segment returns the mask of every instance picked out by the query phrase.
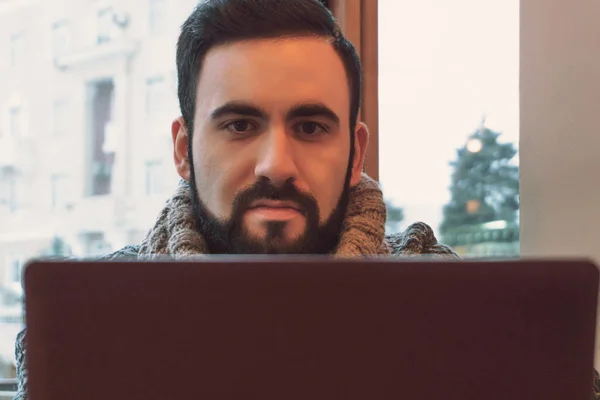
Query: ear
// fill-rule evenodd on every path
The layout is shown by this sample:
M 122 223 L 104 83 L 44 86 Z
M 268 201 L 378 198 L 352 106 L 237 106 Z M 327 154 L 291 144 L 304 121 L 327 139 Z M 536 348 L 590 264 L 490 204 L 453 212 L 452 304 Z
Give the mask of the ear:
M 187 128 L 183 119 L 184 118 L 180 116 L 172 122 L 171 130 L 172 134 L 174 156 L 174 160 L 177 172 L 184 180 L 189 181 L 190 179 L 190 163 L 188 157 L 188 146 L 189 138 Z
M 350 182 L 350 186 L 353 187 L 357 185 L 361 180 L 366 152 L 369 141 L 369 132 L 367 127 L 363 122 L 358 122 L 355 129 L 354 136 L 355 134 L 354 149 L 354 157 L 352 163 L 352 173 Z

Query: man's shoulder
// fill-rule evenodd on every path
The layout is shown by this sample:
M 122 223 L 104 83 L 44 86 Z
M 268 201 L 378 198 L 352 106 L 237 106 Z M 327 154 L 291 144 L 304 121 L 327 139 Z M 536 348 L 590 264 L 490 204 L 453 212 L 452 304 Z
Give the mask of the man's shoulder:
M 111 261 L 126 260 L 137 259 L 140 247 L 139 245 L 128 245 L 119 250 L 112 253 L 106 255 L 98 259 L 98 261 Z
M 386 235 L 385 240 L 390 249 L 392 254 L 405 256 L 416 255 L 430 255 L 442 258 L 459 258 L 457 254 L 448 246 L 439 243 L 431 227 L 423 222 L 412 223 L 404 232 Z M 140 245 L 128 245 L 119 250 L 101 257 L 98 261 L 107 261 L 134 260 L 138 258 Z
M 418 222 L 409 226 L 404 232 L 388 235 L 386 236 L 385 240 L 390 249 L 392 254 L 405 256 L 418 255 L 429 255 L 438 258 L 456 259 L 460 257 L 449 247 L 438 242 L 432 228 L 428 225 L 422 222 Z

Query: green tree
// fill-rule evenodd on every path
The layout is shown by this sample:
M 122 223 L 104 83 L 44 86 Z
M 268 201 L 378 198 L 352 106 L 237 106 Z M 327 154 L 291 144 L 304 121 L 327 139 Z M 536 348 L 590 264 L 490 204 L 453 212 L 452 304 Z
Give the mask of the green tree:
M 50 245 L 43 253 L 44 256 L 49 257 L 67 257 L 71 255 L 71 250 L 67 243 L 61 238 L 56 235 L 52 240 Z
M 510 161 L 517 155 L 517 149 L 513 143 L 503 143 L 498 140 L 501 134 L 485 127 L 483 123 L 481 127 L 470 137 L 465 145 L 457 150 L 457 159 L 450 163 L 454 170 L 452 176 L 450 189 L 451 193 L 451 201 L 443 208 L 443 219 L 439 229 L 442 234 L 450 233 L 461 227 L 476 226 L 488 222 L 501 220 L 510 223 L 516 222 L 519 205 L 519 168 Z
M 397 226 L 404 220 L 404 215 L 403 208 L 397 206 L 387 199 L 385 202 L 387 210 L 386 229 L 389 233 L 393 233 L 397 230 Z

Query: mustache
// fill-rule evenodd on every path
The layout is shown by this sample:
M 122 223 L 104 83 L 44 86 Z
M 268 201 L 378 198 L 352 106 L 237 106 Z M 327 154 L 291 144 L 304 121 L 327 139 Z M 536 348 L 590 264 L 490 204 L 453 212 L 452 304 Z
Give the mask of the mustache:
M 317 201 L 311 194 L 300 191 L 292 181 L 287 181 L 283 184 L 279 186 L 274 185 L 270 180 L 261 178 L 251 186 L 238 194 L 234 199 L 233 210 L 242 212 L 250 207 L 252 203 L 258 200 L 265 200 L 288 201 L 292 202 L 298 205 L 300 209 L 303 213 L 318 213 Z

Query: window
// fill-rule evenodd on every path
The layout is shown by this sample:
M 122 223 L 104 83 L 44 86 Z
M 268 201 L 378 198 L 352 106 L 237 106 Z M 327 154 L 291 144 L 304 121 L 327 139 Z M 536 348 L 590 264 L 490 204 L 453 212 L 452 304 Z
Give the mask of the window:
M 21 281 L 23 268 L 24 264 L 24 260 L 22 256 L 15 254 L 9 254 L 7 262 L 7 280 L 10 285 L 18 284 L 20 287 Z
M 163 76 L 156 76 L 147 79 L 146 84 L 146 109 L 147 115 L 151 116 L 159 114 L 163 112 L 166 104 L 166 98 L 168 95 L 168 89 L 165 80 Z
M 23 34 L 16 34 L 11 36 L 10 41 L 10 65 L 13 67 L 18 67 L 22 66 L 24 62 L 25 52 L 25 39 Z
M 9 111 L 9 134 L 15 137 L 21 136 L 23 134 L 22 129 L 22 118 L 21 107 L 15 106 L 17 107 L 12 107 Z
M 62 55 L 66 53 L 68 49 L 70 37 L 69 36 L 69 25 L 67 21 L 60 21 L 53 24 L 52 34 L 53 44 L 53 53 L 54 57 Z
M 58 100 L 54 102 L 53 109 L 53 135 L 61 135 L 66 133 L 68 129 L 69 125 L 69 108 L 67 100 Z
M 97 17 L 97 43 L 100 44 L 107 42 L 111 40 L 113 24 L 113 12 L 112 7 L 106 7 L 98 10 Z
M 114 134 L 112 138 L 110 133 L 114 133 L 113 125 L 114 89 L 114 83 L 112 79 L 108 79 L 90 83 L 88 87 L 91 97 L 88 107 L 88 111 L 90 118 L 90 130 L 88 131 L 90 147 L 90 158 L 86 161 L 89 163 L 91 174 L 89 184 L 89 194 L 92 196 L 102 196 L 111 194 L 112 190 L 112 185 L 113 169 L 116 155 L 114 149 Z
M 430 224 L 441 241 L 453 247 L 463 256 L 517 255 L 519 251 L 519 164 L 518 159 L 519 115 L 519 0 L 493 1 L 460 0 L 451 4 L 443 0 L 416 2 L 408 0 L 379 0 L 379 165 L 382 188 L 391 203 L 401 208 L 402 223 L 394 226 L 400 231 L 412 222 L 422 221 Z
M 152 35 L 162 35 L 166 32 L 167 24 L 167 16 L 168 12 L 166 0 L 149 0 L 149 10 L 148 21 L 150 33 Z
M 146 195 L 153 195 L 162 193 L 162 184 L 164 180 L 162 173 L 164 169 L 163 164 L 159 161 L 150 161 L 146 163 Z
M 91 257 L 97 257 L 102 256 L 112 251 L 110 246 L 105 239 L 105 236 L 103 232 L 92 232 L 84 235 L 85 249 L 85 253 Z
M 600 33 L 596 1 L 572 3 L 558 0 L 521 2 L 522 34 L 518 27 L 519 12 L 517 0 L 427 0 L 321 0 L 345 12 L 354 12 L 356 4 L 363 15 L 378 3 L 378 18 L 368 28 L 347 17 L 342 25 L 359 46 L 365 72 L 365 89 L 374 81 L 379 93 L 374 102 L 363 99 L 363 114 L 372 133 L 367 170 L 379 179 L 392 210 L 387 232 L 400 231 L 419 219 L 432 225 L 438 237 L 464 255 L 515 255 L 520 249 L 526 255 L 589 255 L 599 260 L 600 214 L 596 209 L 600 199 L 595 173 L 600 168 L 598 103 L 600 60 L 596 39 Z M 81 93 L 91 74 L 104 78 L 116 73 L 109 65 L 124 65 L 118 57 L 90 59 L 81 69 L 72 68 L 61 71 L 61 88 L 49 84 L 44 98 L 56 99 L 69 92 L 68 102 L 52 105 L 25 97 L 22 107 L 2 109 L 2 136 L 27 132 L 30 119 L 55 111 L 49 129 L 59 132 L 69 124 L 67 116 L 73 118 L 74 139 L 85 135 L 85 153 L 69 159 L 72 171 L 86 171 L 82 178 L 69 177 L 72 193 L 115 195 L 111 190 L 114 159 L 119 160 L 123 172 L 114 182 L 120 193 L 160 192 L 159 168 L 145 163 L 157 155 L 143 142 L 148 110 L 177 109 L 175 79 L 165 78 L 169 96 L 150 95 L 146 80 L 148 68 L 145 48 L 128 57 L 129 70 L 122 70 L 128 89 L 114 91 L 119 114 L 128 116 L 128 147 L 106 146 L 112 92 L 108 86 L 97 86 L 99 96 L 87 98 Z M 111 7 L 87 14 L 97 1 L 76 2 L 87 6 L 72 7 L 67 26 L 61 25 L 51 32 L 34 28 L 46 24 L 46 7 L 61 9 L 62 0 L 43 0 L 44 7 L 31 7 L 24 29 L 5 33 L 6 55 L 0 60 L 6 67 L 2 82 L 14 82 L 34 52 L 51 54 L 77 39 L 73 33 L 89 30 L 92 42 L 105 43 L 114 35 Z M 126 3 L 136 40 L 152 44 L 161 32 L 176 32 L 197 1 L 140 0 Z M 518 206 L 525 208 L 521 221 L 510 222 L 516 202 L 480 185 L 478 194 L 467 190 L 478 174 L 453 181 L 456 168 L 453 162 L 464 172 L 469 164 L 514 173 L 513 167 L 522 164 Z M 127 238 L 135 238 L 146 229 L 130 221 L 152 224 L 158 212 L 148 201 L 133 202 L 132 218 L 113 217 L 112 229 Z M 39 206 L 28 202 L 24 218 L 6 224 L 0 216 L 0 235 L 8 238 L 18 231 L 34 236 L 50 226 L 31 225 L 32 217 L 47 211 L 50 194 L 44 194 Z M 0 214 L 23 208 L 18 191 L 26 181 L 0 174 Z M 482 156 L 491 153 L 482 136 L 492 137 L 497 132 L 496 145 L 511 145 L 520 152 L 508 161 L 481 163 Z M 54 161 L 39 156 L 31 173 L 33 181 L 49 183 L 48 172 Z M 175 41 L 153 47 L 152 59 L 174 63 Z M 91 246 L 78 238 L 73 245 L 78 255 L 105 254 L 104 244 Z M 69 225 L 73 237 L 83 238 L 92 216 L 86 214 Z M 37 256 L 34 239 L 23 239 L 23 258 Z M 55 67 L 47 62 L 34 67 L 39 76 L 55 76 Z M 521 80 L 523 110 L 519 112 L 519 35 L 522 47 Z M 19 22 L 21 12 L 8 8 L 2 18 Z M 60 205 L 63 181 L 56 177 L 54 201 Z M 86 103 L 85 117 L 90 123 L 79 122 L 75 106 Z M 444 205 L 455 221 L 443 233 Z M 372 27 L 378 34 L 378 45 L 364 40 Z M 168 3 L 170 19 L 160 17 L 161 3 Z M 168 142 L 168 124 L 155 124 L 162 133 Z M 7 90 L 0 90 L 0 104 L 9 104 Z M 98 209 L 109 203 L 83 197 Z M 0 349 L 11 349 L 14 339 L 4 342 L 0 336 Z M 515 188 L 513 178 L 504 188 L 514 197 Z M 368 53 L 378 51 L 373 68 Z M 163 174 L 169 179 L 174 178 L 163 163 Z M 19 149 L 19 157 L 37 154 Z M 13 354 L 7 353 L 7 359 L 14 363 Z

